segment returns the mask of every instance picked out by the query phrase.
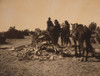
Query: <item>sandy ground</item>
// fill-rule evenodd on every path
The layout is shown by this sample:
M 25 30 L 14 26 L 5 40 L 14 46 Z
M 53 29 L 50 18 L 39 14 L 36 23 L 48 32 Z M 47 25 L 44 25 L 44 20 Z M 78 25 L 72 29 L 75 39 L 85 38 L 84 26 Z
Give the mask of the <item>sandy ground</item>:
M 70 57 L 66 57 L 63 59 L 61 59 L 57 58 L 51 61 L 44 61 L 34 60 L 30 60 L 18 61 L 17 57 L 11 54 L 13 53 L 8 49 L 11 47 L 17 47 L 22 45 L 26 45 L 30 44 L 31 40 L 30 41 L 30 37 L 26 37 L 25 39 L 15 39 L 9 40 L 10 44 L 0 45 L 0 76 L 100 76 L 100 60 L 93 57 L 89 58 L 88 62 L 82 62 L 78 59 L 80 58 Z M 99 44 L 93 44 L 93 45 L 99 52 L 100 46 Z

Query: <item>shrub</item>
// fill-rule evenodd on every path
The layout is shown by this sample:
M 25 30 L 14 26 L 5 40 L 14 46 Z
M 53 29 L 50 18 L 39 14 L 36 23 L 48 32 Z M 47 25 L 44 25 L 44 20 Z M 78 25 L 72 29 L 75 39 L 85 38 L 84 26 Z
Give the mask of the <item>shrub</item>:
M 23 30 L 25 31 L 22 31 L 25 36 L 29 36 L 29 32 L 31 32 L 27 29 Z
M 7 38 L 11 38 L 11 39 L 15 38 L 19 39 L 20 38 L 24 38 L 24 36 L 22 32 L 23 31 L 20 31 L 16 29 L 14 28 L 16 27 L 10 27 L 8 31 L 6 32 L 5 33 L 5 37 Z
M 0 32 L 0 44 L 6 43 L 6 39 L 3 32 Z

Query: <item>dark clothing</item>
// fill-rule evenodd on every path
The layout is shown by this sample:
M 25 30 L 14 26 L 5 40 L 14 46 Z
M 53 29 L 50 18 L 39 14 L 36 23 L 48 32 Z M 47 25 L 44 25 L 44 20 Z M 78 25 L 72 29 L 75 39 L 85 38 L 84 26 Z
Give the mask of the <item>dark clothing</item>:
M 54 40 L 54 44 L 58 44 L 58 41 L 60 33 L 61 27 L 60 29 L 60 24 L 56 24 L 54 27 L 54 34 L 53 32 Z
M 49 28 L 54 26 L 51 20 L 48 20 L 47 23 L 47 29 L 49 32 Z
M 61 28 L 60 30 L 60 24 L 58 24 L 54 26 L 54 33 L 56 33 L 56 35 L 59 35 L 60 33 Z
M 61 43 L 62 45 L 66 43 L 67 44 L 70 42 L 71 45 L 70 37 L 69 39 L 70 33 L 70 25 L 67 20 L 66 22 L 65 20 L 65 26 L 61 28 Z

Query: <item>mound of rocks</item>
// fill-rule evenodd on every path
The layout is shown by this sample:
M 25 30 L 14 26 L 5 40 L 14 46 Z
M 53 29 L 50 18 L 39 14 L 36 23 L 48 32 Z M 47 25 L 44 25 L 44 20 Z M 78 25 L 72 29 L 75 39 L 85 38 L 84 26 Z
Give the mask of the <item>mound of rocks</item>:
M 96 35 L 96 39 L 100 45 L 100 34 L 98 32 Z
M 70 48 L 66 47 L 62 47 L 58 45 L 54 45 L 54 44 L 49 42 L 48 40 L 48 36 L 50 35 L 47 35 L 48 33 L 44 31 L 43 32 L 37 31 L 36 31 L 33 36 L 32 39 L 32 43 L 31 44 L 26 46 L 24 45 L 23 45 L 19 47 L 14 48 L 14 47 L 9 50 L 12 50 L 14 55 L 19 58 L 17 59 L 20 60 L 38 60 L 36 59 L 41 60 L 53 60 L 57 57 L 62 58 L 67 56 L 71 56 L 71 52 L 72 50 Z
M 24 60 L 41 60 L 39 61 L 48 60 L 53 60 L 58 57 L 61 58 L 68 56 L 71 56 L 71 51 L 73 50 L 71 50 L 67 47 L 68 48 L 64 47 L 60 47 L 59 45 L 55 45 L 46 43 L 41 43 L 39 44 L 35 47 L 31 45 L 26 46 L 24 45 L 23 45 L 19 47 L 14 48 L 14 47 L 9 50 L 12 50 L 14 56 L 15 55 L 18 59 L 19 61 Z

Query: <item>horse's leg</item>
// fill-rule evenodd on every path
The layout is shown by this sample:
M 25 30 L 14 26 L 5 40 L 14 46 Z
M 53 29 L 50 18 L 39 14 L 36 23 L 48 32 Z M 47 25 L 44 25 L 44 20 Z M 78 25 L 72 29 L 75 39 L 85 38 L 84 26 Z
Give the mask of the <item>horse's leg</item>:
M 83 57 L 81 61 L 84 61 L 84 57 L 85 49 L 84 47 L 82 54 L 82 58 Z
M 81 61 L 85 60 L 84 59 L 85 47 L 84 49 L 83 41 L 80 41 L 79 44 L 79 56 L 83 55 L 82 56 L 82 60 Z M 82 51 L 82 55 L 81 53 Z
M 85 61 L 88 61 L 88 53 L 90 49 L 92 53 L 94 56 L 95 54 L 93 50 L 93 48 L 90 42 L 90 39 L 88 37 L 86 40 L 86 56 Z
M 83 55 L 80 53 L 85 50 L 84 49 L 83 41 L 79 41 L 79 56 Z
M 80 43 L 78 47 L 79 49 L 79 58 L 81 55 L 81 50 L 80 46 L 81 48 Z
M 75 56 L 79 55 L 77 53 L 77 49 L 76 40 L 74 40 L 75 48 Z

